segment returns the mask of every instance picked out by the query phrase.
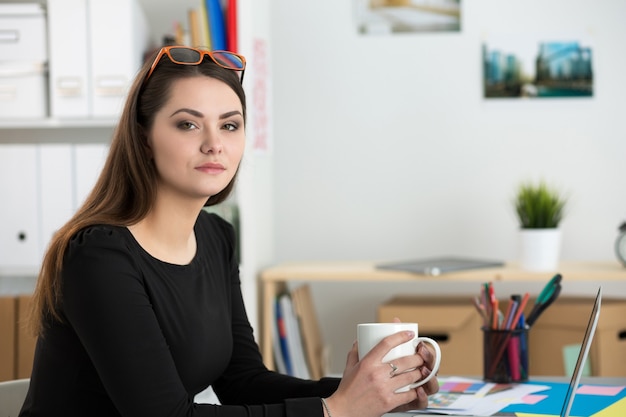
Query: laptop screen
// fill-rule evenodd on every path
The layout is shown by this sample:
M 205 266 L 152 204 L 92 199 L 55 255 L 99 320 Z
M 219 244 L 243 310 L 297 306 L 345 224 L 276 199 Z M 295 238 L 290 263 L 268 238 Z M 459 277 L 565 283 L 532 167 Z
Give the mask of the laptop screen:
M 599 319 L 602 293 L 602 288 L 600 287 L 597 294 L 585 333 L 571 380 L 568 387 L 560 417 L 568 417 L 571 410 L 578 385 L 579 385 L 584 366 L 586 361 L 597 325 Z

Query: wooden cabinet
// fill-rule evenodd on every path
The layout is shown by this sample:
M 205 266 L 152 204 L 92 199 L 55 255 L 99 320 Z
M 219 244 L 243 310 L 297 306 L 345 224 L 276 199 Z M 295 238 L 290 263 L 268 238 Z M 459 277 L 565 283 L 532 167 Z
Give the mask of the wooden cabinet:
M 16 317 L 15 298 L 8 296 L 4 296 L 0 298 L 0 381 L 2 381 L 14 379 L 15 369 L 15 337 Z
M 24 378 L 30 377 L 34 354 L 36 340 L 29 332 L 26 325 L 31 297 L 30 295 L 18 295 L 16 296 L 0 296 L 0 381 Z

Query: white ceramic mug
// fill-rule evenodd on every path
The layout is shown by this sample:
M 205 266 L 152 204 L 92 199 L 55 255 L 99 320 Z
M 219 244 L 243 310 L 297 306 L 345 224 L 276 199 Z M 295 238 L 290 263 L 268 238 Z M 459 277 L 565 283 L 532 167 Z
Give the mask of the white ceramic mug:
M 415 354 L 415 349 L 420 342 L 426 342 L 433 346 L 436 353 L 435 361 L 430 375 L 421 380 L 400 388 L 395 392 L 404 392 L 422 385 L 435 376 L 438 371 L 441 360 L 441 351 L 437 342 L 431 338 L 418 336 L 418 323 L 363 323 L 357 325 L 357 331 L 358 351 L 359 359 L 363 358 L 368 352 L 384 338 L 398 332 L 405 331 L 413 331 L 415 335 L 414 339 L 395 347 L 391 350 L 383 357 L 382 362 L 387 363 L 392 361 L 398 358 Z

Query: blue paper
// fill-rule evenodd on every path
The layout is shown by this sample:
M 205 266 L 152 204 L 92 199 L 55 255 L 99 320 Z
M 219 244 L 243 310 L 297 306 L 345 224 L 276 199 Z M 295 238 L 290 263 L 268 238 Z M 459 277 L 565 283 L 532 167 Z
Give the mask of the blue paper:
M 569 384 L 540 381 L 529 381 L 528 384 L 548 385 L 551 389 L 539 392 L 533 395 L 548 395 L 546 398 L 535 404 L 513 404 L 501 410 L 501 413 L 528 413 L 535 414 L 560 415 L 564 402 L 565 397 Z M 573 416 L 590 416 L 608 407 L 622 398 L 626 397 L 626 389 L 623 389 L 619 394 L 615 396 L 576 394 L 570 415 Z M 596 386 L 599 384 L 583 384 Z

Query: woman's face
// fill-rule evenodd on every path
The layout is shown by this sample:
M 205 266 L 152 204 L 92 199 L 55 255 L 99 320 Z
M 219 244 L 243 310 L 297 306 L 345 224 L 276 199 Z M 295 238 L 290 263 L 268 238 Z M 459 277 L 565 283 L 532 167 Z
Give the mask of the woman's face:
M 179 79 L 172 84 L 169 99 L 157 113 L 152 127 L 148 135 L 148 144 L 155 164 L 159 179 L 158 186 L 160 195 L 169 195 L 186 199 L 197 199 L 204 203 L 209 197 L 222 191 L 234 177 L 242 157 L 245 145 L 245 135 L 242 105 L 236 93 L 226 84 L 216 79 L 204 76 Z

